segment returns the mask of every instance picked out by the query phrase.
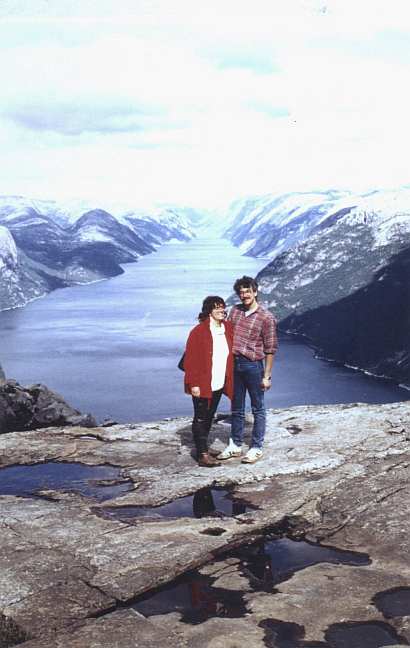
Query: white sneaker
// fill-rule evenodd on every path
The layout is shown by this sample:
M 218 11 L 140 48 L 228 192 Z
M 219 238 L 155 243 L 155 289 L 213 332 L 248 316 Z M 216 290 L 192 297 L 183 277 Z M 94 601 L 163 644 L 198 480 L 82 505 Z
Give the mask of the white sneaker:
M 236 445 L 233 441 L 234 440 L 230 439 L 229 443 L 226 447 L 217 457 L 217 459 L 224 460 L 232 458 L 241 456 L 242 452 L 242 451 L 241 447 Z
M 254 463 L 260 459 L 263 455 L 263 453 L 261 449 L 255 447 L 251 447 L 248 451 L 242 460 L 242 463 Z

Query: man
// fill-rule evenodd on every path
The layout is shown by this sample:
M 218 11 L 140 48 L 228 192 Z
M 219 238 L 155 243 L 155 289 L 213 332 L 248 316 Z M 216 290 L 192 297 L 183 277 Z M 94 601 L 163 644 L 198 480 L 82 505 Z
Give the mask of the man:
M 271 388 L 271 374 L 273 359 L 277 349 L 276 320 L 271 313 L 258 304 L 257 299 L 258 284 L 252 277 L 244 276 L 235 282 L 234 289 L 242 304 L 234 306 L 231 311 L 229 317 L 234 327 L 233 347 L 234 361 L 234 391 L 232 403 L 232 414 L 231 437 L 228 445 L 217 458 L 222 460 L 241 456 L 244 431 L 245 415 L 245 403 L 246 393 L 249 393 L 254 420 L 251 443 L 248 451 L 242 460 L 243 463 L 253 463 L 262 457 L 262 449 L 266 426 L 266 412 L 264 402 L 264 392 Z

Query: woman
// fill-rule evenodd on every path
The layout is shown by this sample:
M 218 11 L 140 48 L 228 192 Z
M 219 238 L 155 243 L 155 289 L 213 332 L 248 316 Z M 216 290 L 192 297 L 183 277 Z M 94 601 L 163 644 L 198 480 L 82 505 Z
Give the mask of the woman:
M 214 415 L 223 392 L 231 399 L 233 394 L 233 367 L 232 344 L 233 333 L 231 323 L 225 320 L 225 301 L 219 296 L 209 296 L 204 299 L 201 312 L 198 317 L 200 323 L 191 330 L 187 341 L 184 361 L 185 379 L 185 392 L 192 396 L 194 409 L 194 417 L 192 425 L 193 436 L 197 452 L 199 466 L 212 467 L 222 465 L 208 453 L 208 438 Z

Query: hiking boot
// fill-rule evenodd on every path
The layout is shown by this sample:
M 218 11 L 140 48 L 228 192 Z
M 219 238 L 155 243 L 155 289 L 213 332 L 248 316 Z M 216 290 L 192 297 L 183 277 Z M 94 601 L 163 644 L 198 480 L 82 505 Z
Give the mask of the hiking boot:
M 230 439 L 229 443 L 223 451 L 219 454 L 217 458 L 220 460 L 225 460 L 236 457 L 240 457 L 242 453 L 242 451 L 241 447 L 236 445 L 233 441 L 234 440 Z
M 242 460 L 242 463 L 250 463 L 248 464 L 254 463 L 260 459 L 263 455 L 263 451 L 259 448 L 253 447 L 248 450 L 248 451 Z
M 219 461 L 218 461 L 208 453 L 200 453 L 198 461 L 198 465 L 204 467 L 217 467 L 221 465 Z

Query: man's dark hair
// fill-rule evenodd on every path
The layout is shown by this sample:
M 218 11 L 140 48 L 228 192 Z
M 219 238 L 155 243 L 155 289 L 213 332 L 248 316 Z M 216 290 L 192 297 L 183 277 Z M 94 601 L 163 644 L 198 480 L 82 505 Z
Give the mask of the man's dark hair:
M 241 288 L 251 288 L 256 293 L 258 289 L 258 285 L 255 279 L 249 276 L 244 276 L 236 280 L 234 285 L 233 288 L 236 294 L 239 296 L 239 292 Z
M 199 322 L 205 321 L 210 315 L 212 310 L 216 307 L 221 306 L 225 308 L 226 305 L 224 299 L 218 296 L 211 295 L 213 296 L 207 296 L 203 301 L 202 305 L 202 309 L 198 316 Z

